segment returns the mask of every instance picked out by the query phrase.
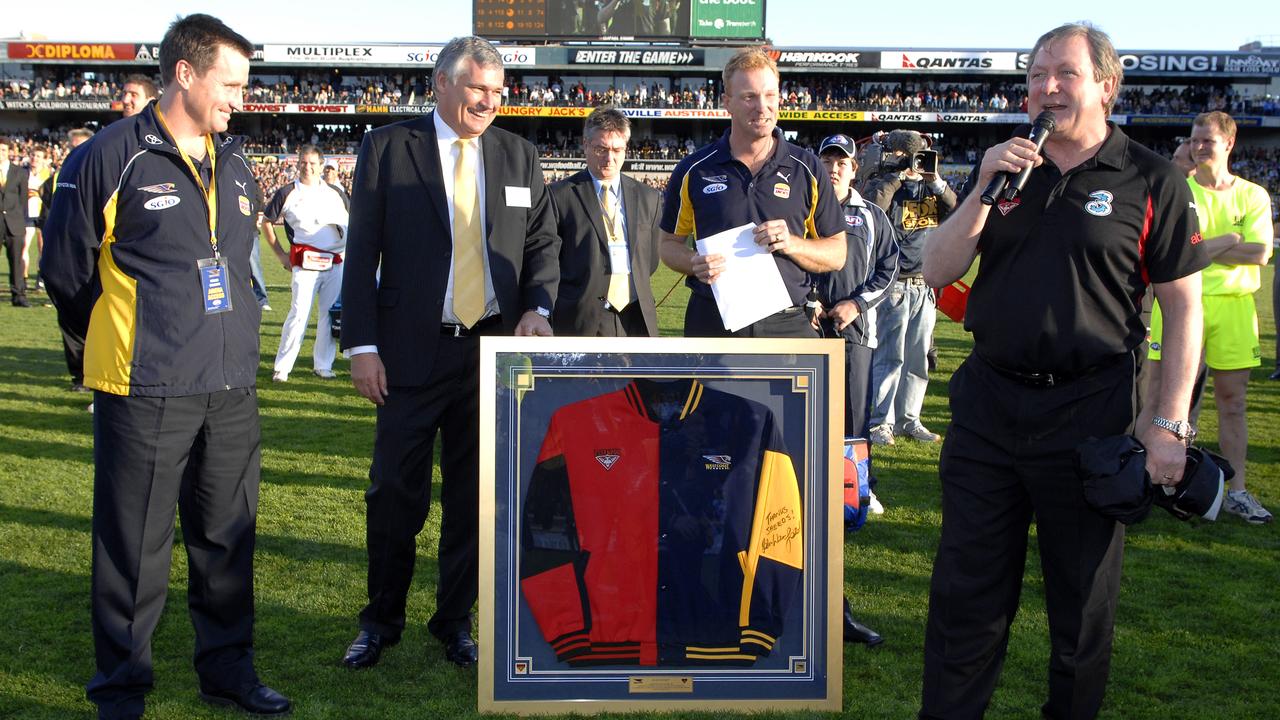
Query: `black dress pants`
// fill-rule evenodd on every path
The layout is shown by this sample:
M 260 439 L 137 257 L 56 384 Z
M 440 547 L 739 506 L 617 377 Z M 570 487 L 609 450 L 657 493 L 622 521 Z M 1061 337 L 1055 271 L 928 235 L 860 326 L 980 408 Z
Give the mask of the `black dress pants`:
M 736 331 L 730 332 L 725 328 L 714 298 L 691 292 L 686 309 L 684 333 L 685 337 L 745 337 L 768 338 L 819 338 L 820 334 L 811 324 L 801 308 L 793 307 L 766 317 Z
M 95 471 L 92 530 L 92 620 L 97 672 L 87 686 L 87 697 L 98 705 L 101 717 L 138 715 L 143 711 L 143 695 L 153 687 L 151 639 L 166 600 L 177 505 L 188 558 L 188 605 L 195 633 L 195 667 L 203 690 L 214 692 L 250 687 L 258 683 L 253 666 L 253 558 L 260 473 L 260 430 L 255 388 L 240 388 L 208 394 L 170 398 L 126 397 L 96 391 L 93 422 Z
M 442 520 L 438 553 L 439 569 L 436 610 L 427 626 L 436 637 L 470 628 L 470 612 L 478 597 L 478 454 L 479 408 L 478 393 L 479 337 L 441 337 L 427 383 L 418 387 L 391 387 L 384 405 L 378 408 L 370 487 L 366 493 L 369 602 L 359 615 L 361 629 L 398 639 L 405 625 L 407 595 L 415 568 L 417 535 L 423 528 L 430 508 L 434 442 L 438 432 L 441 436 Z
M 970 355 L 949 383 L 952 420 L 940 457 L 943 508 L 942 535 L 933 570 L 926 634 L 921 718 L 982 718 L 1001 672 L 1012 623 L 1019 605 L 1030 521 L 1035 520 L 1044 582 L 1051 648 L 1048 677 L 1049 697 L 1040 710 L 1045 718 L 1094 718 L 1101 705 L 1108 677 L 1123 550 L 1123 526 L 1096 513 L 1086 503 L 1074 466 L 1074 450 L 1084 439 L 1131 432 L 1136 410 L 1136 361 L 1132 355 L 1122 356 L 1102 370 L 1056 387 L 1032 388 L 1001 375 L 976 355 Z
M 874 349 L 845 340 L 846 372 L 845 433 L 846 438 L 867 438 L 870 408 L 870 377 Z
M 26 299 L 25 264 L 23 260 L 23 252 L 25 237 L 23 233 L 11 235 L 5 227 L 0 226 L 0 235 L 3 239 L 9 268 L 9 279 L 11 291 L 11 302 L 16 304 Z M 0 218 L 2 224 L 4 218 Z

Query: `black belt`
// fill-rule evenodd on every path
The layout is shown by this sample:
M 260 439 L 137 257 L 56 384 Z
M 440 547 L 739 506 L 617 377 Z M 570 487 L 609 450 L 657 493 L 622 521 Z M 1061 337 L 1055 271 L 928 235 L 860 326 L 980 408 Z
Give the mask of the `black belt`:
M 999 375 L 1023 385 L 1040 388 L 1048 388 L 1063 385 L 1094 374 L 1110 367 L 1130 353 L 1123 353 L 1081 370 L 1070 372 L 1023 371 L 1002 367 L 990 361 L 975 351 L 975 355 Z
M 469 328 L 461 324 L 447 323 L 441 323 L 441 335 L 453 337 L 468 337 L 480 334 L 484 331 L 501 323 L 501 315 L 493 315 L 482 319 L 473 326 Z
M 917 274 L 913 275 L 899 275 L 898 281 L 904 284 L 922 285 L 926 285 L 925 281 L 922 275 Z

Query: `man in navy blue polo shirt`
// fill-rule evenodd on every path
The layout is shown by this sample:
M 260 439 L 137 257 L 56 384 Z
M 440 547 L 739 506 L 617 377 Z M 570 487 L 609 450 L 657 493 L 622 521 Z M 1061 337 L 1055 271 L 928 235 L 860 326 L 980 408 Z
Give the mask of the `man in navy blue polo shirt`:
M 1124 526 L 1089 507 L 1075 465 L 1075 449 L 1088 438 L 1134 433 L 1146 449 L 1146 470 L 1155 484 L 1176 485 L 1183 474 L 1190 431 L 1186 421 L 1200 344 L 1200 274 L 1208 262 L 1185 178 L 1170 162 L 1131 140 L 1108 117 L 1121 83 L 1123 69 L 1109 37 L 1089 25 L 1064 25 L 1042 36 L 1031 53 L 1027 78 L 1029 116 L 1053 111 L 1057 126 L 1039 152 L 1022 127 L 1012 139 L 989 149 L 967 183 L 967 197 L 926 243 L 923 270 L 927 285 L 942 288 L 965 274 L 979 251 L 982 259 L 967 304 L 965 327 L 973 334 L 973 351 L 950 380 L 951 423 L 941 452 L 942 530 L 931 582 L 920 718 L 981 718 L 999 678 L 1022 585 L 1030 522 L 1035 519 L 1050 639 L 1048 696 L 1040 715 L 1058 720 L 1095 718 L 1101 706 L 1108 678 L 1123 554 Z M 1152 423 L 1135 428 L 1139 352 L 1146 330 L 1141 318 L 1141 299 L 1150 285 L 1165 311 L 1164 376 Z M 1033 167 L 1021 193 L 986 206 L 978 198 L 997 173 L 1015 173 Z
M 686 310 L 685 335 L 701 337 L 819 337 L 802 310 L 812 282 L 810 275 L 841 269 L 846 259 L 845 224 L 830 182 L 813 153 L 786 141 L 776 123 L 779 104 L 779 75 L 775 62 L 760 48 L 745 48 L 729 60 L 723 71 L 723 104 L 732 119 L 729 131 L 720 139 L 690 154 L 677 165 L 670 179 L 660 226 L 662 233 L 660 252 L 664 264 L 686 275 L 692 293 Z M 688 241 L 705 237 L 749 223 L 754 224 L 755 241 L 771 251 L 790 294 L 792 306 L 732 333 L 723 326 L 710 285 L 724 269 L 725 258 L 717 254 L 699 256 Z

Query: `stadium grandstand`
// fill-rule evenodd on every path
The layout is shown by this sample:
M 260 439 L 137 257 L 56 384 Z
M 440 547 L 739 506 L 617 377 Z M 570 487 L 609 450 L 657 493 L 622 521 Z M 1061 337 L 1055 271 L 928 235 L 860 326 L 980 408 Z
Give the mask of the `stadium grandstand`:
M 633 138 L 626 171 L 660 188 L 679 157 L 725 131 L 728 115 L 719 107 L 720 71 L 735 48 L 699 45 L 688 37 L 688 44 L 628 43 L 577 45 L 501 44 L 508 77 L 498 124 L 531 139 L 542 151 L 548 181 L 584 168 L 579 139 L 582 118 L 596 105 L 621 106 L 634 122 Z M 963 178 L 983 148 L 1005 138 L 1015 125 L 1026 122 L 1024 78 L 1026 51 L 986 49 L 774 48 L 770 49 L 783 75 L 780 125 L 795 142 L 810 146 L 837 130 L 864 140 L 877 131 L 909 126 L 927 134 L 942 154 L 944 174 L 955 183 Z M 233 119 L 232 131 L 246 135 L 267 194 L 292 177 L 292 153 L 300 144 L 318 144 L 349 181 L 361 137 L 367 129 L 428 111 L 434 105 L 429 75 L 443 42 L 423 44 L 262 44 L 256 52 L 243 112 Z M 1199 112 L 1221 109 L 1232 114 L 1241 130 L 1234 158 L 1238 172 L 1280 194 L 1280 50 L 1257 47 L 1238 51 L 1120 51 L 1127 76 L 1112 117 L 1134 138 L 1168 155 Z M 0 133 L 18 138 L 18 146 L 50 145 L 56 165 L 64 153 L 67 131 L 76 127 L 96 128 L 119 117 L 121 85 L 128 74 L 155 72 L 157 44 L 135 42 L 93 43 L 9 41 L 0 64 Z

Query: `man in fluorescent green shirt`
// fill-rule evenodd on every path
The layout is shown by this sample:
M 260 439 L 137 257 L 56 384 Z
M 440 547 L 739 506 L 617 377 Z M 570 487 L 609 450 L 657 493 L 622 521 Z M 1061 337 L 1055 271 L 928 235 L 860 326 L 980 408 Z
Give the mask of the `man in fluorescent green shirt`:
M 1230 173 L 1229 157 L 1235 142 L 1236 124 L 1228 114 L 1217 111 L 1201 114 L 1194 120 L 1190 143 L 1196 172 L 1187 179 L 1196 205 L 1204 246 L 1214 263 L 1202 271 L 1205 362 L 1214 375 L 1214 394 L 1218 412 L 1220 450 L 1235 470 L 1224 509 L 1254 524 L 1270 523 L 1273 517 L 1246 488 L 1245 477 L 1248 431 L 1246 421 L 1246 392 L 1251 369 L 1261 365 L 1257 314 L 1253 296 L 1261 284 L 1261 267 L 1267 264 L 1272 252 L 1273 233 L 1270 197 L 1264 188 Z M 1152 318 L 1150 359 L 1159 360 L 1160 317 L 1157 309 Z

